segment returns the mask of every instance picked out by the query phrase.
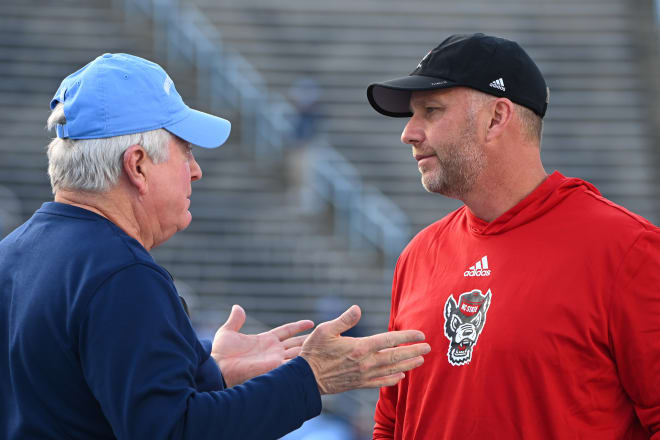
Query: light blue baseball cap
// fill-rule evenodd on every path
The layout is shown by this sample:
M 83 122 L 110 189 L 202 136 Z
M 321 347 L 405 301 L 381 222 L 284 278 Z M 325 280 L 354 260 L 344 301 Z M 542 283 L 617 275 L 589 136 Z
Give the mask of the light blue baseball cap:
M 61 138 L 82 139 L 103 138 L 136 133 L 163 128 L 187 142 L 205 148 L 215 148 L 223 144 L 230 134 L 231 124 L 227 120 L 189 108 L 183 101 L 166 72 L 157 64 L 135 56 L 121 53 L 115 54 L 105 53 L 63 80 L 50 103 L 51 111 L 59 103 L 63 103 L 66 124 L 57 124 L 57 136 Z

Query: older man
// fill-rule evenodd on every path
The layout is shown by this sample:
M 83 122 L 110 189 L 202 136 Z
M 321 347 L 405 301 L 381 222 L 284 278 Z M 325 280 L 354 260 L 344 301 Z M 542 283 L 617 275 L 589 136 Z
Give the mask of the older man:
M 372 106 L 384 115 L 409 118 L 400 140 L 411 147 L 426 190 L 464 201 L 462 207 L 420 232 L 404 250 L 397 264 L 393 285 L 390 330 L 413 326 L 424 331 L 434 349 L 423 366 L 409 373 L 396 387 L 383 388 L 377 406 L 374 439 L 660 439 L 660 230 L 649 222 L 602 197 L 592 184 L 554 172 L 547 176 L 540 159 L 541 130 L 550 92 L 538 67 L 517 43 L 497 37 L 476 34 L 451 36 L 427 54 L 409 76 L 370 85 L 367 94 Z
M 308 338 L 294 335 L 313 326 L 309 320 L 288 324 L 261 335 L 238 334 L 245 317 L 243 310 L 235 306 L 226 324 L 217 332 L 212 344 L 198 341 L 168 272 L 154 262 L 148 251 L 190 224 L 191 183 L 203 177 L 190 144 L 211 149 L 224 143 L 230 132 L 228 121 L 190 109 L 184 104 L 167 74 L 154 63 L 126 54 L 105 54 L 65 79 L 52 100 L 48 126 L 57 128 L 57 137 L 48 145 L 49 173 L 55 198 L 0 243 L 0 437 L 8 439 L 207 439 L 266 439 L 279 437 L 321 412 L 320 394 L 396 384 L 406 371 L 423 363 L 421 355 L 429 351 L 428 344 L 396 345 L 423 340 L 419 331 L 395 332 L 357 339 L 338 336 L 358 322 L 361 312 L 355 305 L 335 320 L 319 325 Z

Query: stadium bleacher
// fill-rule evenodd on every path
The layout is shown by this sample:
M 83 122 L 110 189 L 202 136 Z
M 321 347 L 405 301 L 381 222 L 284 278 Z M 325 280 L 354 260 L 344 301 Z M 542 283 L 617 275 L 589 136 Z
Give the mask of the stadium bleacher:
M 660 219 L 656 106 L 650 97 L 656 75 L 641 56 L 648 53 L 643 33 L 654 27 L 652 14 L 644 12 L 652 2 L 625 0 L 560 0 L 553 2 L 518 0 L 463 2 L 420 0 L 401 2 L 390 0 L 336 1 L 186 0 L 200 8 L 222 34 L 223 41 L 243 55 L 263 75 L 270 90 L 287 95 L 296 80 L 312 77 L 320 86 L 321 130 L 367 181 L 376 186 L 408 214 L 414 232 L 459 206 L 457 202 L 423 192 L 409 149 L 398 141 L 404 123 L 377 115 L 366 102 L 365 88 L 370 82 L 399 76 L 412 70 L 422 56 L 450 33 L 482 31 L 516 39 L 530 52 L 545 73 L 551 89 L 551 104 L 546 121 L 542 155 L 548 171 L 556 170 L 594 182 L 606 196 L 658 223 Z M 201 334 L 208 335 L 225 319 L 232 303 L 242 304 L 248 312 L 247 332 L 303 318 L 322 319 L 352 303 L 360 303 L 364 312 L 362 331 L 373 334 L 387 327 L 391 267 L 370 249 L 349 249 L 346 240 L 333 235 L 328 212 L 307 210 L 287 182 L 285 163 L 259 164 L 240 148 L 240 127 L 236 125 L 228 144 L 218 150 L 196 152 L 205 177 L 193 186 L 193 225 L 154 251 L 155 258 L 173 274 L 182 293 L 190 300 L 193 318 Z M 3 0 L 0 6 L 0 184 L 20 202 L 19 218 L 26 219 L 42 202 L 51 198 L 46 172 L 45 146 L 49 135 L 44 129 L 49 100 L 63 77 L 104 52 L 128 52 L 163 63 L 147 20 L 127 27 L 119 0 Z M 194 107 L 196 94 L 189 65 L 165 65 L 187 103 Z M 226 108 L 225 116 L 236 116 L 236 109 Z M 372 404 L 376 394 L 367 395 Z
M 425 53 L 451 33 L 483 31 L 515 39 L 526 48 L 545 74 L 551 90 L 550 106 L 545 125 L 543 159 L 548 172 L 557 169 L 567 175 L 582 177 L 596 184 L 605 195 L 656 222 L 660 219 L 658 200 L 657 162 L 653 123 L 645 97 L 655 77 L 641 69 L 640 57 L 645 43 L 639 32 L 653 24 L 653 14 L 643 13 L 643 3 L 649 8 L 652 3 L 620 0 L 596 1 L 592 0 L 548 2 L 513 0 L 467 3 L 443 1 L 364 1 L 310 2 L 295 0 L 274 3 L 263 0 L 237 0 L 218 2 L 211 0 L 188 0 L 197 4 L 222 32 L 224 41 L 232 44 L 263 74 L 271 88 L 284 93 L 297 77 L 306 76 L 317 80 L 322 90 L 320 105 L 325 117 L 324 130 L 341 153 L 351 160 L 367 182 L 373 183 L 391 197 L 409 215 L 415 232 L 459 205 L 441 197 L 424 193 L 420 188 L 418 173 L 407 148 L 398 141 L 404 123 L 377 115 L 366 102 L 365 88 L 368 83 L 409 73 Z
M 191 227 L 154 251 L 155 258 L 171 272 L 191 297 L 193 319 L 201 332 L 211 333 L 225 318 L 232 303 L 242 304 L 248 312 L 247 332 L 299 319 L 327 316 L 321 305 L 327 296 L 338 298 L 337 308 L 357 302 L 367 309 L 362 324 L 368 332 L 382 331 L 386 326 L 388 309 L 387 298 L 390 282 L 383 273 L 378 256 L 370 250 L 348 250 L 346 243 L 332 235 L 325 212 L 312 213 L 300 207 L 299 200 L 286 184 L 283 164 L 263 165 L 241 151 L 238 125 L 234 124 L 234 132 L 228 144 L 218 150 L 197 152 L 205 177 L 194 186 Z M 130 52 L 156 61 L 149 25 L 127 27 L 118 11 L 108 1 L 27 2 L 17 1 L 1 3 L 0 55 L 3 66 L 0 78 L 0 119 L 6 128 L 0 141 L 0 183 L 15 192 L 22 203 L 21 217 L 25 219 L 44 201 L 51 198 L 46 172 L 45 146 L 49 135 L 44 129 L 50 98 L 62 78 L 104 52 Z M 187 102 L 195 106 L 193 85 L 186 75 L 186 66 L 166 66 Z M 64 26 L 60 24 L 65 16 L 74 18 Z

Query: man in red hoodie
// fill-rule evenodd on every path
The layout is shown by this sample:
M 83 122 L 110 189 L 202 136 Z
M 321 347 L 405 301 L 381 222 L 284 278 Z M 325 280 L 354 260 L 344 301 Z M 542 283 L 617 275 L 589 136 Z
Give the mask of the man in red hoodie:
M 397 386 L 382 389 L 375 416 L 374 438 L 415 440 L 438 439 L 660 439 L 660 230 L 643 218 L 605 199 L 592 184 L 554 172 L 548 177 L 540 160 L 541 123 L 547 107 L 549 93 L 539 68 L 516 42 L 476 33 L 452 36 L 428 53 L 409 76 L 370 85 L 367 94 L 372 107 L 386 116 L 410 118 L 400 138 L 412 148 L 426 190 L 464 201 L 464 206 L 421 231 L 402 252 L 394 276 L 389 330 L 415 327 L 424 332 L 433 350 L 423 366 L 411 372 Z

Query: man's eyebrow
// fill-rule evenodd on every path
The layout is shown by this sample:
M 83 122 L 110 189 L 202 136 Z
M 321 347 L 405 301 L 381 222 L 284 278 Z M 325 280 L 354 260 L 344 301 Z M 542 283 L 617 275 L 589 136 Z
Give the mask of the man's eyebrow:
M 411 100 L 410 105 L 411 108 L 416 106 L 417 107 L 443 107 L 447 105 L 440 99 L 436 97 L 424 97 L 420 98 Z

